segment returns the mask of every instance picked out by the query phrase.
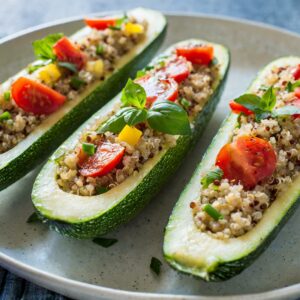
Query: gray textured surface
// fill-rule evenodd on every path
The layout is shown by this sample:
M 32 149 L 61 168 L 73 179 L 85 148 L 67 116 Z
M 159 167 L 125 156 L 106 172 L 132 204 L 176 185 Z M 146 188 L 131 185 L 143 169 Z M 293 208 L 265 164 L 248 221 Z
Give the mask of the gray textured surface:
M 194 12 L 225 15 L 253 20 L 261 21 L 295 31 L 300 32 L 300 2 L 296 0 L 287 0 L 283 1 L 271 0 L 255 0 L 251 1 L 247 0 L 212 0 L 208 1 L 194 0 L 182 0 L 174 1 L 168 0 L 160 1 L 156 0 L 152 1 L 136 1 L 132 0 L 122 1 L 99 1 L 93 0 L 89 1 L 79 0 L 68 1 L 64 0 L 48 0 L 44 1 L 32 0 L 9 0 L 2 3 L 0 7 L 0 38 L 7 35 L 32 26 L 62 18 L 85 14 L 110 10 L 131 8 L 137 6 L 145 6 L 166 11 L 173 11 Z M 27 282 L 0 268 L 0 299 L 20 299 L 22 294 L 24 300 L 31 299 L 62 299 L 64 298 Z

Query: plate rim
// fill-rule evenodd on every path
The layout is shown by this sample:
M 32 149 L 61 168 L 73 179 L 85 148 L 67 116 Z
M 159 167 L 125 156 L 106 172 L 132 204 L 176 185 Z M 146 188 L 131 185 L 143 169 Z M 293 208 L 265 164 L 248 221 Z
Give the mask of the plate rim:
M 282 297 L 288 297 L 299 296 L 300 292 L 300 283 L 298 283 L 281 288 L 269 290 L 264 292 L 234 295 L 218 296 L 188 295 L 169 294 L 140 292 L 117 289 L 87 283 L 77 280 L 69 279 L 65 277 L 47 272 L 31 266 L 7 255 L 0 251 L 0 265 L 9 271 L 31 282 L 66 296 L 75 297 L 67 291 L 73 290 L 75 291 L 79 289 L 87 297 L 91 296 L 91 292 L 99 294 L 99 296 L 109 299 L 128 299 L 132 300 L 159 299 L 170 300 L 174 299 L 189 300 L 210 300 L 214 299 L 225 300 L 236 300 L 240 299 L 245 300 L 256 299 L 261 300 L 266 299 L 282 299 Z M 167 17 L 179 17 L 183 16 L 222 21 L 238 24 L 243 24 L 254 27 L 258 27 L 264 29 L 298 38 L 300 39 L 300 34 L 284 28 L 258 21 L 254 21 L 247 19 L 216 14 L 197 13 L 191 12 L 169 11 L 162 10 L 161 12 Z M 120 13 L 123 11 L 117 10 L 109 10 L 109 11 L 90 13 L 59 19 L 24 29 L 4 37 L 0 38 L 0 46 L 5 43 L 30 33 L 66 23 L 74 22 L 78 21 L 87 16 L 103 16 L 110 14 Z M 42 282 L 49 282 L 48 286 Z

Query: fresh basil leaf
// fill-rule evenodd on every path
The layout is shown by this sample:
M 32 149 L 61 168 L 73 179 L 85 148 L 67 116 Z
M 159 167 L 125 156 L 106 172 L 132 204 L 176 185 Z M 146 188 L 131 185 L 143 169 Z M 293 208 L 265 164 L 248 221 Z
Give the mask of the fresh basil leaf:
M 124 119 L 127 125 L 128 124 L 129 126 L 133 126 L 139 123 L 140 123 L 144 122 L 147 118 L 147 111 L 144 109 L 140 109 L 133 107 L 128 107 L 128 108 L 124 113 Z
M 121 99 L 122 103 L 126 106 L 134 106 L 141 109 L 145 107 L 146 101 L 146 93 L 143 87 L 129 79 L 126 84 L 122 91 Z
M 38 217 L 37 213 L 35 212 L 33 212 L 28 218 L 26 222 L 27 223 L 34 223 L 41 222 L 41 221 Z
M 203 188 L 206 188 L 212 183 L 216 180 L 221 180 L 224 174 L 222 170 L 218 167 L 215 168 L 207 173 L 201 180 L 201 185 L 202 183 Z
M 94 238 L 93 241 L 95 243 L 98 245 L 103 246 L 101 247 L 107 248 L 113 245 L 118 242 L 118 240 L 113 238 Z
M 260 103 L 261 99 L 259 96 L 252 94 L 245 94 L 233 100 L 235 101 L 235 102 L 240 104 L 252 111 L 254 112 L 260 107 Z
M 58 66 L 61 67 L 65 68 L 69 70 L 74 73 L 77 73 L 78 71 L 78 70 L 75 64 L 67 62 L 57 62 Z
M 158 131 L 169 134 L 176 135 L 187 135 L 191 134 L 191 129 L 189 120 L 186 111 L 180 106 L 168 100 L 161 100 L 154 102 L 153 106 L 148 111 L 147 120 L 151 128 Z
M 272 116 L 276 117 L 278 116 L 291 115 L 300 114 L 300 107 L 295 106 L 291 105 L 289 105 L 273 110 L 272 115 Z
M 151 260 L 150 267 L 153 272 L 157 275 L 159 275 L 161 270 L 162 262 L 158 259 L 156 257 L 152 257 Z
M 286 89 L 288 92 L 292 92 L 298 87 L 300 87 L 300 80 L 299 80 L 295 82 L 293 83 L 292 83 L 289 81 L 287 85 Z
M 262 95 L 260 103 L 259 108 L 264 111 L 268 111 L 270 112 L 275 107 L 276 101 L 276 95 L 275 90 L 272 85 L 271 87 L 267 88 L 269 89 Z
M 255 119 L 258 123 L 259 122 L 263 119 L 265 119 L 271 116 L 271 112 L 265 112 L 261 110 L 256 110 L 255 113 Z
M 56 56 L 53 51 L 53 45 L 60 39 L 65 35 L 62 33 L 58 33 L 54 34 L 51 34 L 40 40 L 33 41 L 33 45 L 34 53 L 36 57 L 44 60 L 47 59 L 55 60 Z

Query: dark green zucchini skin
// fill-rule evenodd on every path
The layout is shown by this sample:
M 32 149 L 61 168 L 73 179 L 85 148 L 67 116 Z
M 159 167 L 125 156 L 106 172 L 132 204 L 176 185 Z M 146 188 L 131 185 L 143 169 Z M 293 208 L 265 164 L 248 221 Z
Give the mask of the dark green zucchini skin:
M 75 107 L 46 132 L 29 147 L 17 157 L 0 169 L 0 190 L 4 189 L 21 178 L 42 162 L 81 124 L 117 94 L 125 84 L 128 78 L 135 76 L 136 72 L 147 64 L 158 50 L 165 37 L 167 26 L 166 26 L 153 41 L 140 53 L 136 56 L 128 63 L 98 86 L 93 92 L 86 97 Z
M 230 58 L 228 54 L 228 66 L 223 78 L 218 86 L 194 121 L 194 127 L 192 135 L 188 136 L 180 136 L 175 147 L 169 149 L 159 162 L 152 169 L 144 178 L 139 185 L 115 206 L 106 212 L 101 216 L 90 221 L 86 221 L 82 223 L 70 223 L 53 220 L 46 218 L 37 211 L 38 217 L 52 229 L 63 235 L 81 239 L 88 239 L 103 235 L 113 230 L 123 223 L 127 222 L 140 212 L 140 211 L 158 192 L 164 184 L 180 165 L 187 153 L 196 142 L 203 132 L 219 101 L 226 81 L 230 63 Z M 116 212 L 123 212 L 119 213 L 116 218 Z

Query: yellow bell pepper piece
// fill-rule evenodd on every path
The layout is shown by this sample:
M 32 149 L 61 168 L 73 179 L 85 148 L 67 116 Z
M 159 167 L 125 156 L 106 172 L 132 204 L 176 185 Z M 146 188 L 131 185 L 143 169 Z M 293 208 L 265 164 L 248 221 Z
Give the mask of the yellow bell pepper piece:
M 118 138 L 121 141 L 123 141 L 133 146 L 137 144 L 139 140 L 142 135 L 142 131 L 138 130 L 137 128 L 126 125 L 125 125 L 121 132 L 119 133 Z
M 127 35 L 138 34 L 140 34 L 144 32 L 144 27 L 142 25 L 138 24 L 136 24 L 129 22 L 130 23 L 126 23 L 125 26 L 124 30 Z
M 47 84 L 51 84 L 55 82 L 60 78 L 62 74 L 58 67 L 55 64 L 51 63 L 41 68 L 38 74 L 40 80 Z
M 104 63 L 102 59 L 99 59 L 95 61 L 91 61 L 87 62 L 86 66 L 86 70 L 94 75 L 98 78 L 99 78 L 103 75 L 104 71 Z

